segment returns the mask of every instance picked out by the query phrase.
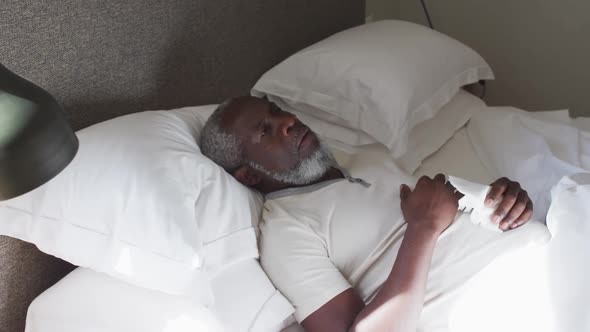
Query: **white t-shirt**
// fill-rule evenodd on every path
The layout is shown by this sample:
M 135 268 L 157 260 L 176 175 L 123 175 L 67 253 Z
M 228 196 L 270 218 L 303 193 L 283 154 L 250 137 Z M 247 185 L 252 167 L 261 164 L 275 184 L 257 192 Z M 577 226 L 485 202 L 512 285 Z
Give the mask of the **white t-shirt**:
M 329 181 L 305 187 L 284 190 L 268 195 L 265 205 L 261 225 L 260 249 L 262 266 L 278 289 L 289 299 L 296 309 L 295 318 L 300 322 L 333 298 L 352 286 L 367 304 L 372 299 L 390 273 L 407 226 L 400 210 L 399 187 L 403 183 L 413 187 L 417 180 L 398 169 L 387 154 L 375 149 L 370 149 L 345 160 L 344 155 L 334 151 L 339 164 L 352 176 L 368 182 L 370 186 L 345 179 Z M 526 227 L 501 234 L 486 230 L 471 223 L 466 214 L 459 213 L 456 221 L 439 237 L 429 273 L 428 285 L 420 330 L 428 331 L 446 325 L 445 317 L 439 318 L 455 291 L 463 283 L 497 256 L 509 249 L 526 245 L 532 239 L 538 238 L 544 229 L 527 233 Z

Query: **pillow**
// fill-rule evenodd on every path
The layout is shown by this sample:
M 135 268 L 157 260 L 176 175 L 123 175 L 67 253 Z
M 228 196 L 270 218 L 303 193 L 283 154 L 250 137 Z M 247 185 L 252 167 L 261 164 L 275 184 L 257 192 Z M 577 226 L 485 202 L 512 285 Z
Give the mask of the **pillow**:
M 95 332 L 138 331 L 146 332 L 219 331 L 262 331 L 267 332 L 280 330 L 280 324 L 290 316 L 294 310 L 290 303 L 275 289 L 256 259 L 250 258 L 235 263 L 225 267 L 212 278 L 212 288 L 215 304 L 208 309 L 180 296 L 175 296 L 134 286 L 100 273 L 84 268 L 78 268 L 35 299 L 28 309 L 26 332 L 78 332 L 91 331 Z M 223 324 L 223 330 L 217 326 Z
M 408 136 L 407 147 L 406 152 L 399 157 L 395 159 L 396 164 L 401 168 L 410 174 L 413 174 L 427 157 L 439 150 L 458 130 L 464 126 L 475 113 L 476 113 L 487 106 L 482 100 L 471 94 L 461 89 L 434 117 L 419 124 L 412 129 Z
M 124 332 L 131 331 L 154 332 L 183 332 L 204 331 L 219 332 L 226 331 L 221 322 L 210 309 L 189 299 L 135 286 L 103 274 L 84 268 L 78 268 L 37 297 L 30 305 L 27 312 L 25 332 Z
M 467 123 L 472 116 L 486 106 L 482 100 L 460 88 L 458 93 L 445 105 L 441 109 L 434 117 L 419 124 L 411 130 L 408 139 L 406 152 L 399 157 L 394 158 L 397 166 L 412 175 L 425 159 L 440 149 L 461 128 Z M 363 145 L 380 144 L 363 132 L 343 127 L 317 118 L 312 115 L 303 113 L 278 99 L 276 104 L 286 111 L 296 114 L 299 119 L 319 135 L 323 142 L 329 146 L 351 153 L 357 152 Z
M 79 152 L 67 168 L 48 183 L 25 195 L 0 203 L 0 233 L 33 243 L 41 250 L 77 265 L 105 273 L 133 284 L 173 294 L 189 294 L 202 301 L 208 301 L 210 294 L 207 275 L 239 259 L 259 257 L 253 224 L 258 222 L 262 204 L 262 198 L 239 183 L 221 168 L 200 153 L 197 138 L 207 116 L 211 114 L 215 105 L 168 111 L 152 111 L 127 115 L 86 128 L 77 133 L 80 143 Z
M 231 265 L 223 270 L 212 279 L 212 287 L 215 300 L 212 310 L 223 323 L 227 331 L 256 331 L 267 332 L 280 331 L 287 320 L 292 317 L 295 310 L 291 304 L 274 286 L 257 259 L 246 259 Z
M 293 55 L 264 74 L 250 92 L 257 97 L 270 96 L 289 104 L 294 108 L 323 120 L 354 130 L 361 130 L 390 149 L 395 157 L 399 157 L 406 151 L 409 132 L 418 124 L 434 116 L 458 91 L 461 86 L 485 79 L 493 79 L 492 69 L 475 51 L 455 40 L 429 28 L 408 22 L 389 20 L 362 25 L 336 34 Z M 358 144 L 359 139 L 348 138 L 347 144 Z

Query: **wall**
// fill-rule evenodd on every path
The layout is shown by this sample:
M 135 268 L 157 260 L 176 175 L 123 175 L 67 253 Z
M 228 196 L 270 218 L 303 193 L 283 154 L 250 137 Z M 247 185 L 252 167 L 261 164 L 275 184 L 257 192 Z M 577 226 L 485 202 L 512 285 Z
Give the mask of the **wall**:
M 400 0 L 390 0 L 392 1 L 384 0 L 366 0 L 366 15 L 367 21 L 375 21 L 394 17 L 400 10 Z
M 531 111 L 569 108 L 572 116 L 590 116 L 590 1 L 578 0 L 493 0 L 426 0 L 433 23 L 436 29 L 457 39 L 474 48 L 490 63 L 496 74 L 496 80 L 488 84 L 486 99 L 489 105 L 512 105 Z M 373 15 L 374 20 L 385 18 L 396 18 L 426 24 L 426 20 L 419 0 L 367 0 L 367 16 Z

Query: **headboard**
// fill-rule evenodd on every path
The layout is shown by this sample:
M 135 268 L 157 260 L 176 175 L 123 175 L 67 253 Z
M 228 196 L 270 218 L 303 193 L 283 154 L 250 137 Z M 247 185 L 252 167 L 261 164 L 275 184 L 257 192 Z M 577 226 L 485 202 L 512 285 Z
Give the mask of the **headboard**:
M 3 0 L 0 9 L 0 62 L 10 69 L 45 88 L 62 103 L 73 127 L 77 129 L 124 114 L 150 109 L 165 109 L 183 106 L 216 103 L 230 96 L 245 94 L 262 73 L 295 51 L 338 31 L 364 22 L 365 1 L 359 0 L 131 0 L 67 0 L 43 1 Z M 73 266 L 38 251 L 34 246 L 6 237 L 0 237 L 0 332 L 24 331 L 24 321 L 28 305 L 37 295 L 69 272 Z

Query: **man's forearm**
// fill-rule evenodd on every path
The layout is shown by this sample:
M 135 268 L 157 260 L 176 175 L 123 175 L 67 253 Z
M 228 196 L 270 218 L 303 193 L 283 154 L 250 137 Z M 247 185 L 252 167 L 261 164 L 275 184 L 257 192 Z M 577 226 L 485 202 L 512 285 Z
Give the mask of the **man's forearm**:
M 415 331 L 423 305 L 428 273 L 434 249 L 439 233 L 434 230 L 420 229 L 409 225 L 407 229 L 391 272 L 374 299 L 358 314 L 350 331 L 393 331 L 398 332 Z

